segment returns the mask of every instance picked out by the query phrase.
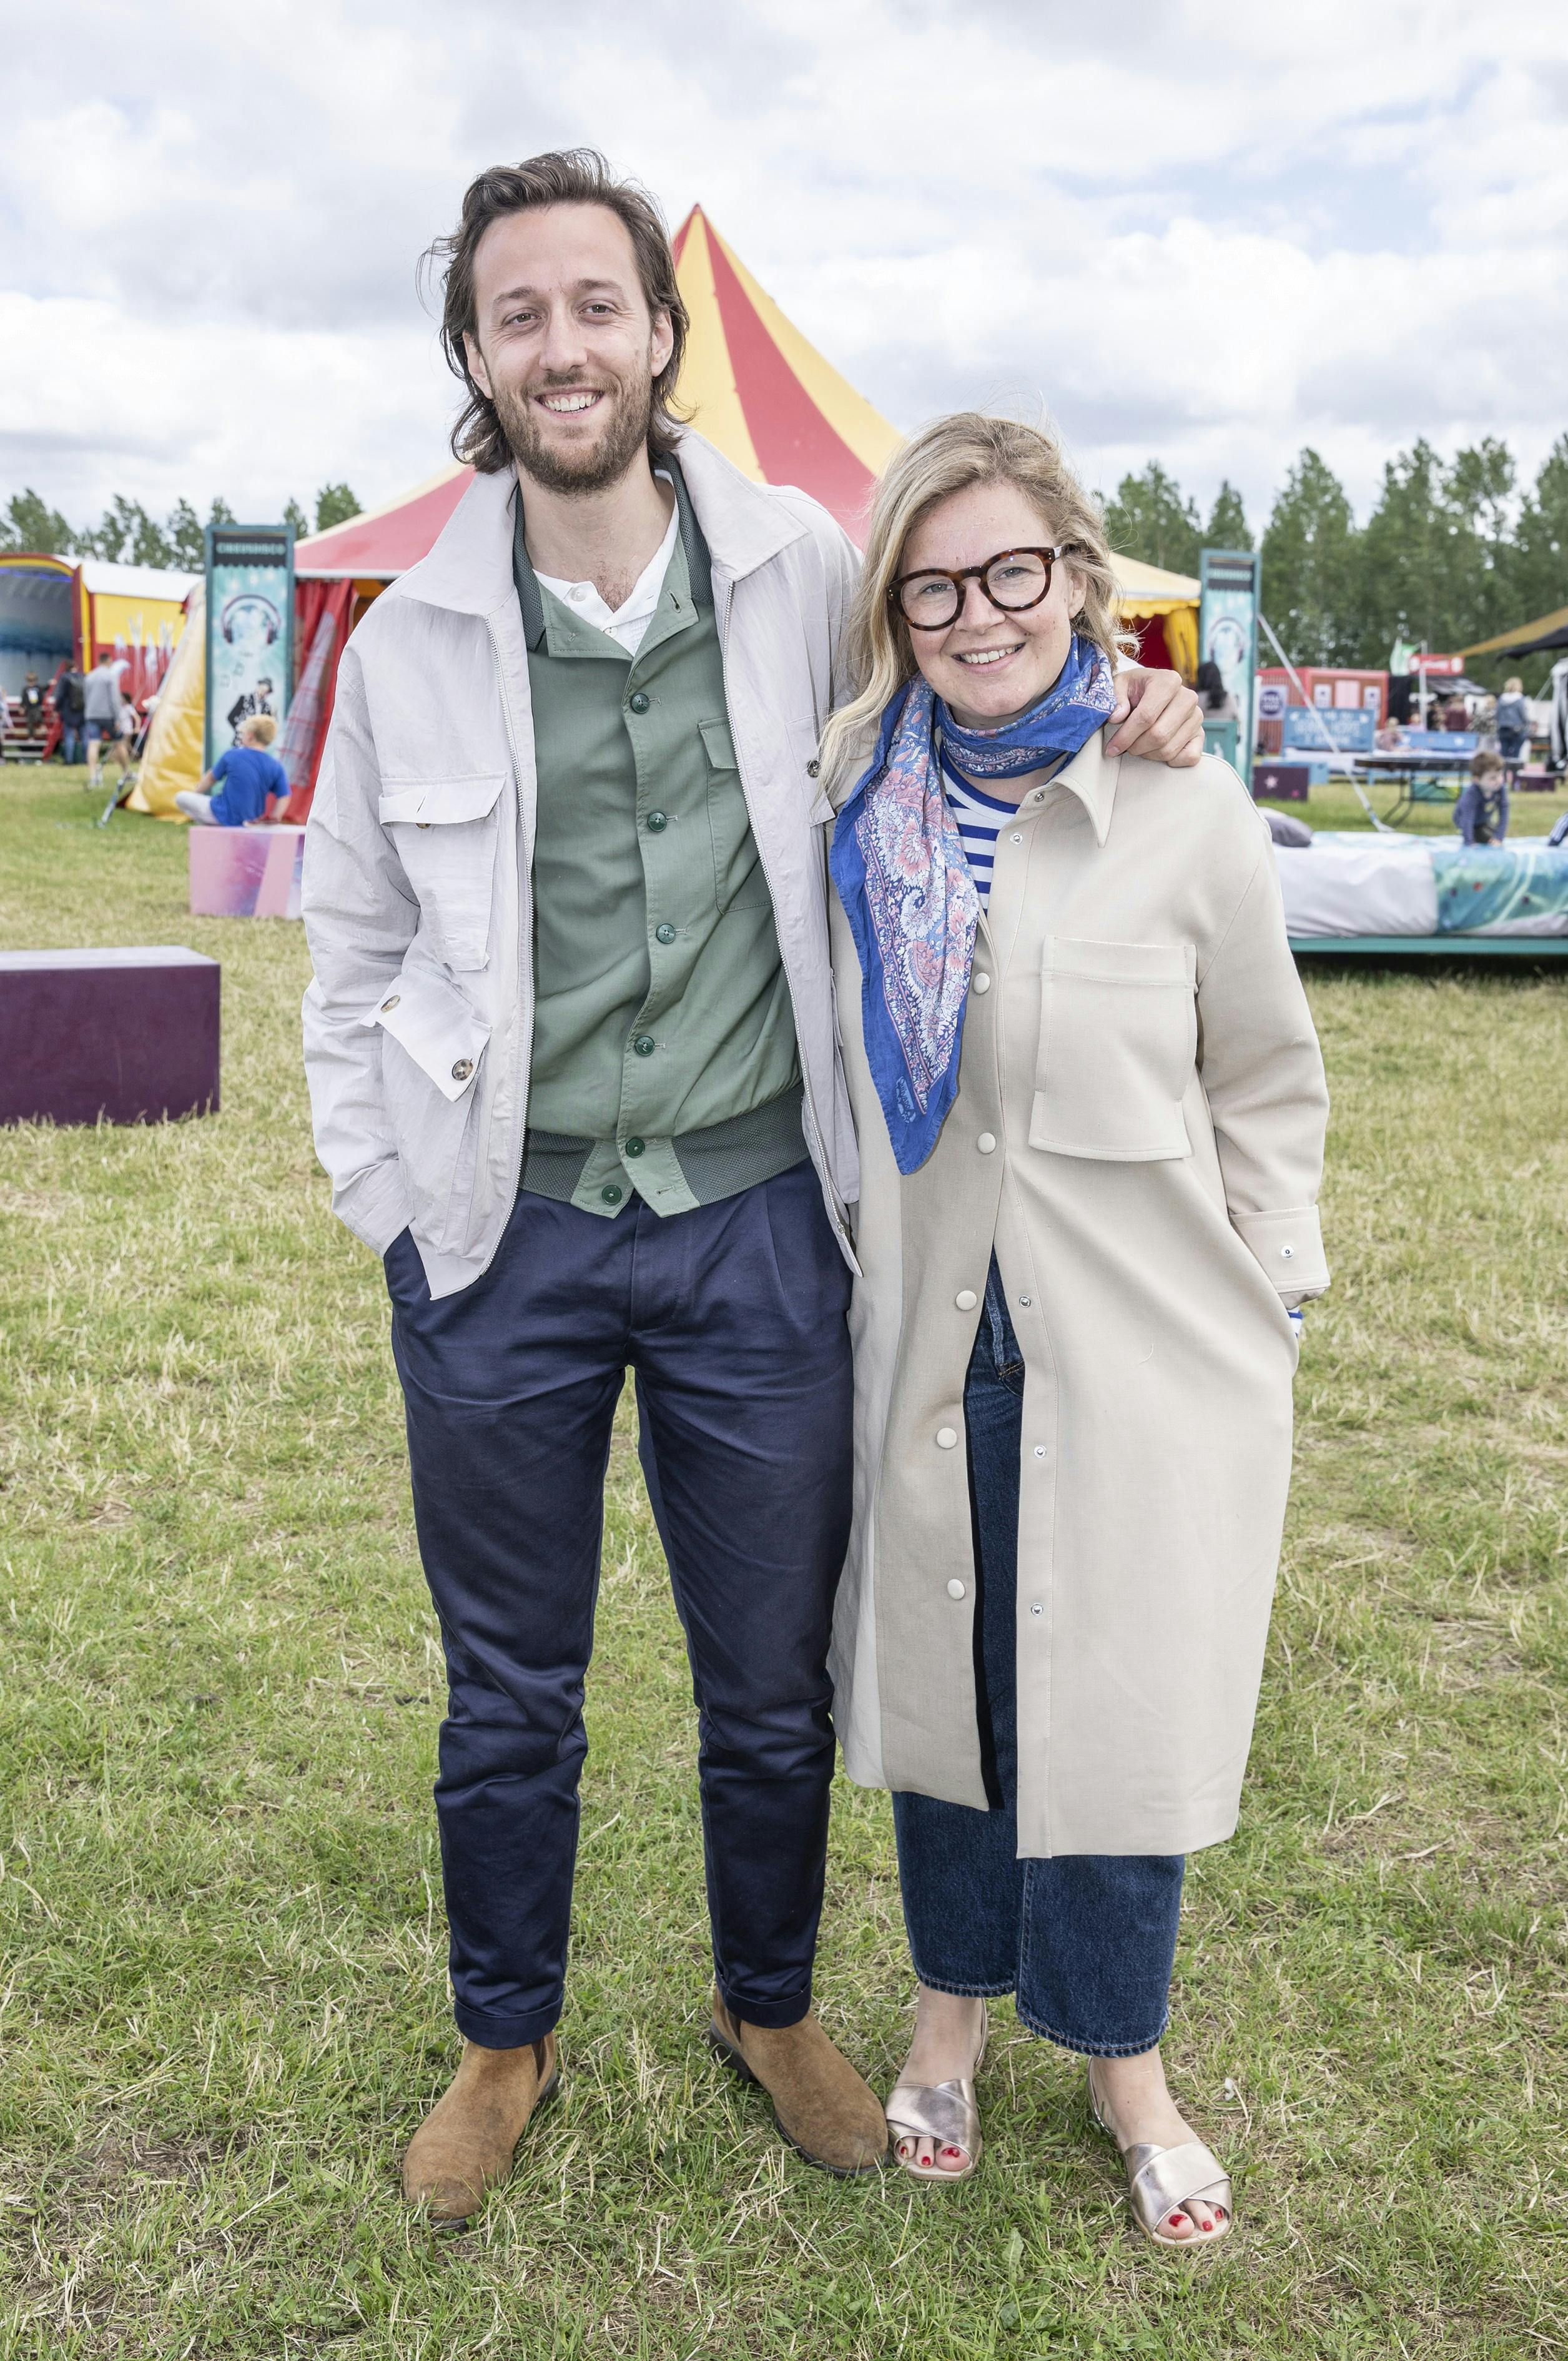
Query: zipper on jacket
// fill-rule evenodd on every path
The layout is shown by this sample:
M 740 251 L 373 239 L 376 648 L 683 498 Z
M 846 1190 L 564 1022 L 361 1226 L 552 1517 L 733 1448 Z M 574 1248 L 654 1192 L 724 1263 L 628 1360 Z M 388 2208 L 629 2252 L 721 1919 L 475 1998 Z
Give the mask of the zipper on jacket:
M 849 1234 L 848 1207 L 839 1190 L 827 1152 L 807 1060 L 802 1050 L 800 1060 L 803 1088 L 803 1106 L 808 1147 L 815 1145 L 817 1154 L 813 1160 L 831 1200 L 836 1228 L 853 1255 L 853 1243 Z M 729 624 L 734 581 L 717 567 L 713 578 L 716 616 L 722 664 L 728 660 Z M 761 839 L 755 840 L 775 915 L 778 906 L 775 884 Z M 791 987 L 793 1014 L 795 996 L 788 959 L 781 939 L 779 948 L 787 981 Z M 744 796 L 746 775 L 740 771 Z M 826 893 L 826 873 L 821 883 Z M 751 810 L 747 797 L 749 822 Z

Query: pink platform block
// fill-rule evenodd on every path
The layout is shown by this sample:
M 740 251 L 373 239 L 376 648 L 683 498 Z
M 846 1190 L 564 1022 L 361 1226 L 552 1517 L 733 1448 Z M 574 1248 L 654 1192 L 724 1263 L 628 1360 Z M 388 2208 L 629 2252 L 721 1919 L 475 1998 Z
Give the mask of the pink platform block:
M 304 834 L 303 825 L 247 829 L 193 824 L 189 828 L 190 908 L 194 915 L 300 918 Z

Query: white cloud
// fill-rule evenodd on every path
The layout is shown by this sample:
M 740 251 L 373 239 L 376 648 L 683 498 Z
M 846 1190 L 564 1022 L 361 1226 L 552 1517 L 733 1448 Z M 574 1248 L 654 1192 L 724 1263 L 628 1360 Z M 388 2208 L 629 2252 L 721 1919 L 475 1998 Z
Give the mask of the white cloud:
M 1156 453 L 1204 498 L 1229 473 L 1258 511 L 1303 441 L 1318 445 L 1365 503 L 1389 453 L 1424 433 L 1446 448 L 1483 432 L 1506 435 L 1531 466 L 1567 423 L 1546 357 L 1568 342 L 1562 248 L 1568 202 L 1568 16 L 1515 0 L 1343 1 L 1129 0 L 1097 20 L 1058 0 L 999 10 L 981 0 L 606 0 L 576 14 L 514 1 L 170 0 L 127 21 L 107 0 L 57 0 L 45 46 L 17 0 L 0 0 L 8 136 L 0 163 L 0 494 L 27 482 L 77 516 L 122 490 L 163 508 L 181 491 L 263 515 L 338 477 L 372 501 L 438 464 L 453 392 L 413 293 L 413 263 L 482 163 L 587 138 L 650 183 L 675 219 L 697 198 L 804 331 L 901 424 L 962 401 L 1047 401 L 1100 482 Z

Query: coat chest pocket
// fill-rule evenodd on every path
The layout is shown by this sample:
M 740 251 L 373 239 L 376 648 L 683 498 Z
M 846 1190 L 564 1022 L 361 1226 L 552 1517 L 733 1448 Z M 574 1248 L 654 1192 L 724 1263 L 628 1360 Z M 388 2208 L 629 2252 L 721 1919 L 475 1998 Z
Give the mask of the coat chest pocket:
M 1031 1147 L 1049 1152 L 1102 1160 L 1146 1161 L 1185 1158 L 1191 1152 L 1181 1104 L 1194 1070 L 1197 1045 L 1194 945 L 1091 941 L 1047 937 L 1043 953 L 1040 1041 L 1029 1136 Z
M 729 723 L 725 716 L 701 721 L 698 726 L 707 772 L 707 796 L 714 861 L 716 904 L 720 916 L 731 909 L 767 907 L 771 896 L 751 826 Z
M 503 773 L 460 778 L 387 785 L 378 800 L 378 817 L 395 848 L 439 956 L 453 968 L 480 969 L 486 965 Z

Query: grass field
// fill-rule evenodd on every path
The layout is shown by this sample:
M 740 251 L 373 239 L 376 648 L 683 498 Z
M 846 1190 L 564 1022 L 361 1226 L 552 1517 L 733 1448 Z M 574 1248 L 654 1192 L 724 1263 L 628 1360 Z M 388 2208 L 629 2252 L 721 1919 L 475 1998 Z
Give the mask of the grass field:
M 467 2235 L 438 2241 L 400 2211 L 395 2158 L 454 2062 L 430 1795 L 442 1686 L 434 1629 L 415 1555 L 380 1272 L 332 1219 L 308 1136 L 298 1049 L 302 929 L 186 915 L 183 831 L 121 816 L 99 834 L 75 777 L 24 772 L 0 777 L 0 941 L 16 946 L 181 941 L 224 961 L 224 1112 L 164 1128 L 0 1132 L 0 2356 L 532 2361 L 582 2355 L 670 2361 L 1033 2361 L 1033 2356 L 1507 2356 L 1558 2354 L 1568 2338 L 1568 1877 L 1563 1549 L 1568 1522 L 1568 1075 L 1562 981 L 1551 974 L 1333 975 L 1310 982 L 1335 1101 L 1326 1202 L 1334 1291 L 1311 1315 L 1299 1381 L 1299 1467 L 1241 1835 L 1193 1861 L 1168 2055 L 1179 2095 L 1236 2172 L 1239 2233 L 1211 2256 L 1168 2258 L 1135 2239 L 1071 2059 L 1022 2037 L 1003 2006 L 981 2084 L 988 2152 L 963 2189 L 831 2180 L 799 2165 L 702 2047 L 708 1990 L 687 1674 L 629 1437 L 614 1462 L 562 2099 L 524 2142 L 513 2180 Z M 910 2008 L 886 1798 L 839 1785 L 820 1978 L 823 2018 L 880 2088 L 900 2063 Z

